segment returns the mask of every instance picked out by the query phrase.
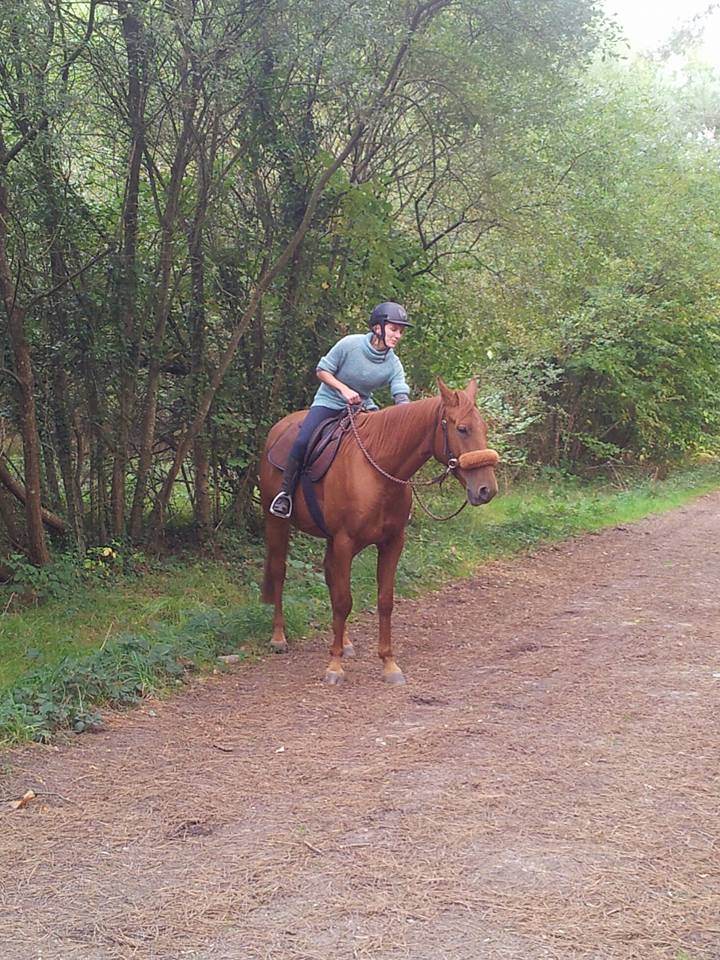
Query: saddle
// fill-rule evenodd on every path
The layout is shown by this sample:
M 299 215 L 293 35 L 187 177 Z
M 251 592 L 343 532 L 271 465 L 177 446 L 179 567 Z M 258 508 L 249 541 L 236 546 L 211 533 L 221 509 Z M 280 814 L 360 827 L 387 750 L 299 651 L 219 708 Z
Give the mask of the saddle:
M 337 417 L 328 419 L 319 425 L 309 440 L 301 470 L 312 482 L 317 482 L 324 476 L 333 462 L 343 438 L 350 428 L 350 419 L 347 413 L 339 411 Z M 267 452 L 267 458 L 271 464 L 281 470 L 285 469 L 290 451 L 297 436 L 302 420 L 289 425 L 280 435 Z

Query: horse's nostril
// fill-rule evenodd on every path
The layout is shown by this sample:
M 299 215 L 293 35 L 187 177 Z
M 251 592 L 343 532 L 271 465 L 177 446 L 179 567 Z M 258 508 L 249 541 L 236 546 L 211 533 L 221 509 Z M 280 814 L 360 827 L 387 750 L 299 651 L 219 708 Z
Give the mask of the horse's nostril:
M 470 503 L 474 505 L 482 505 L 488 503 L 493 497 L 493 491 L 487 486 L 482 486 L 474 489 L 468 486 L 467 496 Z

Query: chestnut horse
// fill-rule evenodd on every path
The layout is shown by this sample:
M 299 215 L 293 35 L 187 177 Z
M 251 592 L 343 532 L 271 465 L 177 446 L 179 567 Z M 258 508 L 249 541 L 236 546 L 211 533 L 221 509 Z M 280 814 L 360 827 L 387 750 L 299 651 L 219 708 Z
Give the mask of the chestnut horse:
M 323 567 L 332 605 L 334 638 L 325 680 L 333 684 L 345 678 L 340 658 L 355 655 L 345 624 L 352 607 L 350 579 L 352 558 L 367 546 L 376 544 L 378 552 L 377 568 L 379 632 L 378 654 L 383 663 L 383 679 L 392 684 L 404 683 L 404 676 L 393 655 L 391 639 L 391 616 L 394 600 L 394 582 L 413 496 L 408 481 L 431 457 L 446 465 L 466 488 L 467 501 L 474 506 L 488 503 L 498 491 L 494 468 L 499 456 L 487 447 L 487 428 L 475 404 L 476 380 L 471 380 L 464 390 L 451 390 L 439 379 L 439 395 L 354 416 L 355 429 L 344 436 L 333 465 L 315 487 L 328 535 Z M 307 534 L 324 536 L 309 512 L 299 484 L 290 521 L 269 514 L 268 507 L 279 486 L 282 474 L 267 459 L 267 451 L 289 424 L 305 417 L 303 411 L 289 415 L 274 425 L 269 434 L 260 466 L 260 490 L 265 519 L 266 553 L 262 600 L 275 605 L 271 648 L 280 653 L 287 650 L 282 607 L 282 597 L 291 524 Z

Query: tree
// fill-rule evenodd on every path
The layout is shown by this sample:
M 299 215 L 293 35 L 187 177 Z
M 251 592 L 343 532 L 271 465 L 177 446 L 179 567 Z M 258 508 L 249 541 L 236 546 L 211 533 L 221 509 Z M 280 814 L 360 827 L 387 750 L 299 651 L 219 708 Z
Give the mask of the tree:
M 10 165 L 24 153 L 32 150 L 51 124 L 54 101 L 67 87 L 71 69 L 91 37 L 94 26 L 96 0 L 90 0 L 83 38 L 73 51 L 66 49 L 62 41 L 56 45 L 55 30 L 62 26 L 63 8 L 59 5 L 50 16 L 47 33 L 34 46 L 26 32 L 27 20 L 20 16 L 19 4 L 11 4 L 4 27 L 3 46 L 6 55 L 0 64 L 0 74 L 9 120 L 7 126 L 0 115 L 0 284 L 7 321 L 9 338 L 14 364 L 14 378 L 19 394 L 19 415 L 23 447 L 28 553 L 31 560 L 38 564 L 45 564 L 49 557 L 43 526 L 40 450 L 35 400 L 35 381 L 31 353 L 25 327 L 28 305 L 22 303 L 22 291 L 18 276 L 13 276 L 9 245 L 14 219 L 10 204 L 8 181 Z M 56 270 L 53 292 L 64 280 Z M 55 81 L 50 89 L 48 75 Z

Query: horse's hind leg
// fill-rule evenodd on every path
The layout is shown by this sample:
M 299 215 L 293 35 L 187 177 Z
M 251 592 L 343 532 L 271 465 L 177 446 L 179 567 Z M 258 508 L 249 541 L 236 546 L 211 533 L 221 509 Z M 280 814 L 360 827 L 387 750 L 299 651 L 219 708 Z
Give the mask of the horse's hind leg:
M 284 619 L 282 607 L 282 599 L 286 568 L 286 562 L 290 533 L 290 523 L 286 520 L 268 516 L 265 525 L 265 539 L 266 549 L 262 595 L 263 602 L 274 604 L 273 630 L 270 646 L 273 651 L 279 653 L 287 652 L 288 646 L 284 628 Z
M 350 586 L 350 576 L 353 553 L 351 545 L 348 541 L 336 537 L 328 542 L 324 562 L 325 577 L 331 599 L 333 615 L 333 643 L 331 649 L 331 658 L 325 674 L 326 683 L 335 684 L 343 680 L 345 676 L 341 661 L 342 656 L 353 656 L 354 652 L 347 633 L 347 619 L 352 607 L 352 598 Z M 348 646 L 353 653 L 345 652 Z
M 383 662 L 383 678 L 386 682 L 397 685 L 405 683 L 404 675 L 395 660 L 392 652 L 391 619 L 394 603 L 394 584 L 397 566 L 404 544 L 404 528 L 393 539 L 378 545 L 377 577 L 378 591 L 379 636 L 378 653 Z

